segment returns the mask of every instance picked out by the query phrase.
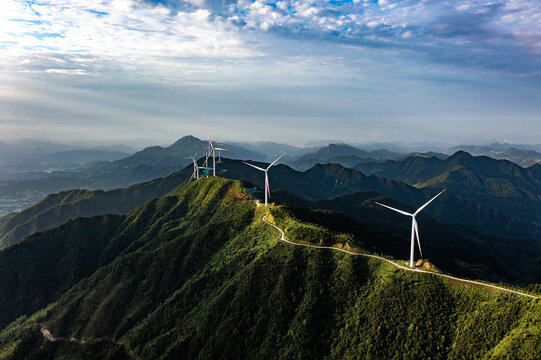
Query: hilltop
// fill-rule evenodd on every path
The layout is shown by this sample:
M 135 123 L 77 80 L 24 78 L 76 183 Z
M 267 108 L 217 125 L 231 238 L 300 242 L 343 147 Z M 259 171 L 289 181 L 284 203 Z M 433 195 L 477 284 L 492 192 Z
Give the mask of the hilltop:
M 260 220 L 266 210 L 293 241 L 370 250 L 384 240 L 391 246 L 398 239 L 361 231 L 353 233 L 338 230 L 339 225 L 352 221 L 337 214 L 331 215 L 333 227 L 323 221 L 328 218 L 309 211 L 300 213 L 283 206 L 266 209 L 249 200 L 241 182 L 207 177 L 160 199 L 152 200 L 125 215 L 110 215 L 75 219 L 57 228 L 34 235 L 0 253 L 0 296 L 1 306 L 0 359 L 82 358 L 149 359 L 189 358 L 222 359 L 279 358 L 444 358 L 448 359 L 490 357 L 538 358 L 541 352 L 538 339 L 541 310 L 539 301 L 399 270 L 383 262 L 324 250 L 297 247 L 279 241 L 277 231 Z M 50 341 L 42 334 L 44 330 L 58 341 Z

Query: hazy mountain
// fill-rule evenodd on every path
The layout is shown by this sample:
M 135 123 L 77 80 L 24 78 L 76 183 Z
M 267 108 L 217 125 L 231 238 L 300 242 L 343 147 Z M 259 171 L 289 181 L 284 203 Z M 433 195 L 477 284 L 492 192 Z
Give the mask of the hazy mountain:
M 538 358 L 541 353 L 536 327 L 541 313 L 539 302 L 422 274 L 405 273 L 384 262 L 323 250 L 293 246 L 277 240 L 277 232 L 260 220 L 265 210 L 250 202 L 240 183 L 211 178 L 199 180 L 178 193 L 147 203 L 125 216 L 105 216 L 77 219 L 53 230 L 37 234 L 14 246 L 0 252 L 0 328 L 0 354 L 7 359 L 85 358 L 116 359 L 200 358 L 204 359 L 345 358 L 481 358 L 497 352 L 503 357 Z M 290 240 L 358 249 L 375 248 L 384 243 L 390 248 L 404 240 L 354 223 L 340 215 L 280 207 L 270 210 L 272 219 L 285 230 Z M 58 340 L 49 342 L 43 334 L 47 332 Z
M 461 145 L 449 148 L 446 152 L 452 154 L 461 150 L 469 153 L 475 156 L 488 156 L 495 159 L 503 159 L 511 161 L 523 167 L 527 167 L 541 162 L 541 153 L 530 149 L 521 149 L 504 144 L 491 144 L 489 145 L 478 146 L 472 145 Z
M 301 170 L 305 170 L 310 168 L 319 163 L 321 164 L 330 163 L 339 163 L 345 166 L 350 164 L 353 165 L 364 159 L 374 159 L 368 152 L 351 146 L 346 144 L 330 144 L 317 150 L 317 151 L 305 154 L 297 158 L 295 161 L 291 162 L 292 167 Z
M 205 156 L 204 148 L 208 146 L 207 142 L 192 136 L 185 136 L 168 147 L 164 147 L 156 146 L 147 148 L 131 156 L 111 164 L 111 166 L 130 166 L 143 164 L 150 165 L 157 165 L 172 166 L 180 164 L 185 165 L 191 163 L 191 160 L 185 158 L 193 156 L 197 153 L 198 157 Z M 228 158 L 238 159 L 266 160 L 266 156 L 258 152 L 246 149 L 236 145 L 226 145 L 227 151 L 223 151 L 221 155 Z
M 82 170 L 93 165 L 94 163 L 99 162 L 115 161 L 129 156 L 129 153 L 114 151 L 87 149 L 79 149 L 45 154 L 36 154 L 28 158 L 20 158 L 18 162 L 2 166 L 2 170 L 0 174 L 0 181 L 33 180 L 47 177 L 54 173 L 57 174 L 64 171 L 75 171 Z
M 53 165 L 57 163 L 67 162 L 71 164 L 103 160 L 116 160 L 136 151 L 131 147 L 123 145 L 96 146 L 58 143 L 43 140 L 31 139 L 19 139 L 8 141 L 0 141 L 0 153 L 2 156 L 0 159 L 0 166 L 15 165 L 39 166 L 43 164 Z M 35 170 L 41 170 L 36 168 Z
M 384 163 L 362 163 L 354 167 L 366 174 L 371 174 L 402 181 L 422 189 L 437 189 L 448 188 L 449 192 L 461 197 L 466 200 L 489 206 L 501 213 L 515 218 L 523 222 L 528 222 L 539 227 L 541 215 L 541 180 L 539 167 L 523 168 L 507 160 L 497 160 L 487 157 L 474 157 L 461 150 L 445 160 L 430 158 L 413 157 L 400 161 L 388 161 Z
M 300 170 L 305 170 L 310 168 L 317 164 L 330 164 L 335 163 L 347 167 L 353 167 L 361 162 L 380 162 L 391 159 L 394 160 L 400 160 L 412 156 L 430 157 L 435 156 L 443 160 L 448 157 L 444 154 L 434 152 L 422 153 L 398 153 L 381 148 L 368 151 L 345 144 L 330 144 L 315 151 L 305 154 L 292 161 L 287 162 L 294 168 Z
M 0 182 L 0 200 L 4 199 L 8 199 L 9 203 L 5 208 L 9 213 L 16 208 L 21 208 L 20 204 L 25 204 L 24 208 L 42 199 L 48 194 L 67 190 L 68 189 L 106 189 L 122 188 L 154 179 L 167 176 L 179 170 L 180 166 L 159 166 L 141 165 L 130 167 L 110 167 L 99 164 L 89 169 L 75 172 L 58 172 L 44 178 L 32 180 L 6 181 Z
M 0 216 L 5 214 L 28 206 L 38 201 L 48 194 L 78 188 L 91 189 L 108 189 L 120 188 L 170 175 L 192 162 L 186 157 L 191 157 L 197 152 L 199 157 L 205 156 L 203 147 L 208 143 L 192 136 L 186 136 L 167 147 L 157 146 L 146 148 L 130 156 L 114 161 L 102 161 L 71 171 L 57 171 L 41 175 L 35 178 L 6 181 L 0 181 Z M 232 145 L 227 147 L 228 151 L 221 152 L 223 157 L 259 160 L 264 160 L 267 156 L 238 146 Z
M 299 147 L 286 144 L 267 141 L 262 141 L 258 142 L 234 142 L 230 145 L 236 145 L 256 152 L 266 156 L 266 158 L 260 160 L 265 161 L 271 161 L 279 156 L 284 153 L 286 153 L 286 158 L 285 156 L 284 161 L 288 159 L 296 159 L 297 157 L 314 150 L 314 148 Z

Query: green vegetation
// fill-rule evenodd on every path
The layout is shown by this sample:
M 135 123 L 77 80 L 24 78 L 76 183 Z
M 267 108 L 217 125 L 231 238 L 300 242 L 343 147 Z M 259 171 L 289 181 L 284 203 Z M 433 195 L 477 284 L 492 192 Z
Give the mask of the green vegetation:
M 162 197 L 186 181 L 189 176 L 188 172 L 180 172 L 169 176 L 126 188 L 108 191 L 98 190 L 71 190 L 49 195 L 44 199 L 31 207 L 19 213 L 14 213 L 0 219 L 0 249 L 8 247 L 20 241 L 31 234 L 59 226 L 67 221 L 80 216 L 91 216 L 109 214 L 123 214 L 152 199 Z
M 420 189 L 429 189 L 434 191 L 444 188 L 448 188 L 448 193 L 463 199 L 461 209 L 465 209 L 468 202 L 478 203 L 479 212 L 487 218 L 496 218 L 490 221 L 498 234 L 511 234 L 515 236 L 539 236 L 541 212 L 541 179 L 538 167 L 523 168 L 518 165 L 506 160 L 497 160 L 483 156 L 474 157 L 463 151 L 459 151 L 443 161 L 437 158 L 411 157 L 401 161 L 388 161 L 384 163 L 360 163 L 355 168 L 366 174 L 382 176 L 386 178 L 405 182 Z M 474 225 L 467 217 L 459 214 L 449 213 L 447 208 L 442 203 L 434 205 L 430 212 L 434 217 L 452 216 L 458 222 Z M 496 227 L 498 217 L 500 223 L 506 226 Z M 481 226 L 482 230 L 487 231 L 486 226 Z M 521 226 L 516 226 L 517 221 Z
M 444 281 L 439 278 L 404 272 L 382 262 L 335 252 L 289 245 L 278 240 L 278 232 L 260 220 L 265 211 L 270 211 L 275 222 L 286 229 L 289 236 L 306 242 L 370 247 L 380 240 L 348 233 L 350 220 L 334 213 L 302 211 L 280 206 L 269 210 L 256 207 L 240 182 L 216 178 L 200 179 L 179 192 L 147 203 L 124 216 L 104 216 L 74 220 L 56 229 L 35 235 L 0 253 L 0 273 L 10 275 L 0 282 L 0 294 L 11 294 L 2 298 L 0 309 L 5 320 L 18 309 L 0 335 L 0 359 L 179 359 L 276 359 L 280 358 L 313 359 L 456 359 L 469 358 L 504 359 L 537 359 L 541 357 L 540 338 L 541 302 L 472 286 Z M 35 300 L 43 289 L 34 289 L 38 279 L 51 294 L 35 306 L 17 307 L 25 299 Z M 46 341 L 41 333 L 42 326 L 49 330 L 57 341 Z M 40 262 L 33 252 L 52 257 L 48 262 Z

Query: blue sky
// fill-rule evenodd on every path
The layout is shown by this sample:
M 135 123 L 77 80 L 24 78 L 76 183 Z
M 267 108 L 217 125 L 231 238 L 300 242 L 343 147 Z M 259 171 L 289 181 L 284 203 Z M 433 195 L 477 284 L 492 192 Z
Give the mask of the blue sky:
M 340 139 L 351 142 L 392 141 L 438 141 L 452 143 L 497 141 L 540 142 L 541 120 L 541 2 L 532 0 L 484 1 L 394 0 L 308 1 L 188 0 L 55 0 L 3 0 L 0 24 L 0 138 L 43 137 L 58 140 L 114 140 L 146 138 L 166 143 L 188 133 L 201 136 L 208 130 L 220 138 L 232 140 L 277 140 L 293 143 L 324 139 Z

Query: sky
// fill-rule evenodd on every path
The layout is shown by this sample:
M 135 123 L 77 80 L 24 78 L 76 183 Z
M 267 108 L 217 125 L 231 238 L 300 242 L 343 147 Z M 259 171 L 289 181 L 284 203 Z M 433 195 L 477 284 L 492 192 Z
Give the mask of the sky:
M 272 140 L 290 143 L 334 139 L 357 143 L 386 141 L 411 142 L 479 143 L 488 142 L 541 143 L 541 3 L 537 0 L 480 1 L 400 0 L 307 1 L 195 0 L 2 0 L 0 31 L 0 139 L 39 137 L 58 141 L 150 139 L 165 144 L 188 134 L 203 136 L 208 131 L 218 139 L 242 141 Z

